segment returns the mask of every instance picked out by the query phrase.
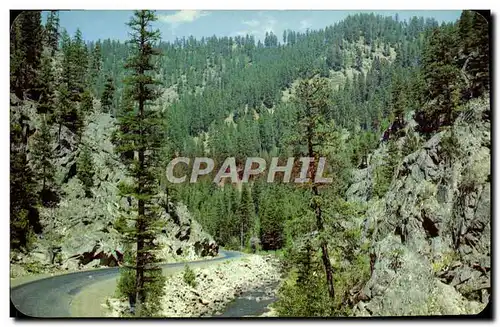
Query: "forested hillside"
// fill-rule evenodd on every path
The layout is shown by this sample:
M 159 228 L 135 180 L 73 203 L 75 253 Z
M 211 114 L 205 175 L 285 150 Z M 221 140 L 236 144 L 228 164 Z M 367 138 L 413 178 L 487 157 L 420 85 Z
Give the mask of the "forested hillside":
M 278 36 L 268 32 L 262 42 L 250 35 L 234 37 L 183 38 L 171 43 L 162 41 L 160 33 L 147 28 L 155 19 L 154 12 L 138 11 L 125 28 L 135 32 L 129 42 L 110 40 L 86 40 L 81 30 L 70 36 L 59 24 L 58 11 L 49 12 L 43 24 L 40 11 L 24 11 L 11 26 L 11 133 L 10 199 L 11 203 L 11 250 L 27 253 L 50 235 L 52 264 L 72 227 L 56 219 L 72 198 L 97 207 L 82 216 L 100 223 L 96 230 L 107 229 L 121 245 L 107 244 L 113 251 L 120 247 L 120 258 L 145 271 L 143 277 L 134 277 L 145 293 L 134 290 L 138 303 L 149 303 L 141 312 L 146 316 L 159 309 L 151 297 L 161 297 L 158 288 L 147 288 L 144 284 L 163 283 L 152 268 L 159 259 L 147 254 L 157 251 L 156 235 L 166 233 L 159 217 L 164 210 L 175 220 L 171 210 L 178 204 L 185 204 L 192 216 L 219 246 L 229 249 L 279 250 L 287 274 L 275 307 L 279 315 L 304 316 L 350 315 L 367 309 L 353 309 L 363 298 L 359 292 L 373 276 L 377 229 L 364 227 L 374 203 L 385 208 L 385 198 L 394 193 L 402 163 L 440 133 L 452 134 L 440 148 L 443 153 L 457 147 L 457 118 L 463 118 L 475 102 L 489 97 L 489 25 L 483 16 L 465 10 L 457 22 L 439 24 L 436 20 L 414 17 L 408 21 L 376 14 L 356 14 L 323 29 L 300 32 L 289 30 Z M 179 157 L 212 157 L 218 165 L 227 157 L 235 157 L 238 168 L 242 168 L 247 157 L 261 157 L 270 163 L 271 157 L 326 157 L 332 185 L 267 183 L 265 175 L 245 183 L 215 185 L 207 175 L 196 183 L 170 184 L 164 174 L 169 160 Z M 434 159 L 436 163 L 452 165 L 459 160 L 448 153 Z M 213 252 L 213 241 L 202 235 L 204 252 Z M 486 108 L 474 118 L 489 121 L 489 101 Z M 58 221 L 65 232 L 55 235 L 51 220 Z M 394 206 L 387 205 L 390 215 L 406 219 Z M 370 314 L 398 314 L 393 312 L 371 309 Z M 366 190 L 352 189 L 360 183 L 366 183 Z M 468 191 L 459 189 L 452 199 Z M 122 286 L 126 291 L 126 274 Z

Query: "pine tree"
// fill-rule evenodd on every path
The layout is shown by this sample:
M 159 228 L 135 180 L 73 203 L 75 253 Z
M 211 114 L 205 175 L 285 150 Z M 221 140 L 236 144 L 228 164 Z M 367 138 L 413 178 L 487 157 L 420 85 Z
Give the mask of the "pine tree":
M 404 115 L 406 107 L 406 93 L 405 86 L 402 75 L 402 72 L 398 70 L 394 74 L 392 85 L 391 95 L 392 99 L 392 113 L 394 117 L 397 121 L 402 122 L 404 118 Z
M 283 227 L 283 212 L 281 204 L 281 199 L 277 195 L 277 188 L 271 187 L 264 193 L 259 204 L 260 233 L 259 237 L 264 250 L 276 250 L 282 247 L 284 242 Z
M 398 163 L 401 158 L 401 154 L 394 139 L 390 139 L 388 143 L 388 152 L 392 155 L 390 155 L 385 163 L 376 167 L 374 174 L 374 178 L 373 195 L 380 198 L 384 197 L 391 184 L 394 174 L 396 168 Z
M 121 100 L 120 107 L 117 111 L 118 111 L 118 117 L 125 117 L 132 116 L 134 112 L 135 108 L 135 102 L 131 93 L 130 88 L 126 88 L 123 95 Z M 119 124 L 118 129 L 119 130 L 112 135 L 112 142 L 115 144 L 119 144 L 120 140 L 120 135 L 127 135 L 132 131 L 127 124 Z M 118 152 L 122 161 L 126 162 L 127 161 L 133 159 L 134 155 L 134 149 L 124 149 Z
M 253 220 L 255 212 L 250 191 L 247 184 L 243 184 L 242 189 L 241 196 L 241 200 L 239 204 L 238 213 L 239 218 L 240 222 L 240 245 L 242 249 L 245 244 L 245 239 L 247 236 L 247 234 L 251 227 L 250 225 Z
M 10 50 L 11 92 L 14 92 L 22 100 L 25 96 L 37 100 L 39 95 L 36 91 L 37 87 L 39 66 L 43 47 L 42 38 L 43 37 L 40 11 L 23 11 L 14 21 L 10 34 L 11 39 Z
M 238 209 L 240 206 L 240 195 L 237 189 L 232 185 L 228 183 L 224 185 L 224 189 L 226 196 L 226 202 L 227 204 L 225 217 L 226 215 L 225 226 L 226 232 L 225 243 L 230 247 L 236 249 L 239 247 L 239 239 L 238 235 L 241 233 L 238 216 Z
M 316 252 L 309 239 L 306 239 L 297 251 L 293 251 L 292 257 L 292 264 L 296 267 L 297 277 L 293 279 L 293 282 L 285 282 L 279 290 L 275 307 L 280 317 L 327 317 L 332 315 L 328 295 L 323 285 L 324 271 L 323 273 L 321 265 L 316 259 Z
M 359 71 L 361 71 L 363 67 L 363 61 L 362 56 L 363 54 L 360 48 L 357 48 L 356 51 L 356 53 L 354 65 L 353 67 Z
M 58 133 L 57 137 L 59 144 L 61 140 L 61 131 L 63 126 L 66 126 L 75 132 L 79 132 L 79 128 L 81 127 L 82 123 L 82 118 L 77 107 L 75 103 L 71 101 L 71 95 L 66 83 L 61 83 L 58 88 L 57 97 L 55 107 L 54 119 L 56 124 L 58 124 Z
M 38 203 L 37 187 L 33 173 L 28 161 L 28 137 L 31 133 L 27 115 L 23 106 L 11 106 L 10 115 L 10 232 L 11 236 L 10 243 L 12 249 L 29 249 L 33 238 L 33 233 L 39 233 L 41 229 L 37 207 Z M 42 49 L 42 35 L 41 16 L 39 11 L 23 11 L 14 21 L 11 27 L 10 34 L 10 89 L 21 100 L 27 98 L 38 100 L 39 94 L 38 76 Z
M 84 92 L 88 65 L 87 50 L 83 40 L 83 37 L 80 29 L 77 29 L 74 37 L 71 43 L 70 59 L 71 73 L 71 80 L 69 86 L 72 96 L 73 101 L 80 101 L 81 94 Z
M 92 155 L 89 147 L 85 145 L 82 150 L 79 156 L 77 164 L 77 176 L 83 184 L 86 196 L 87 197 L 91 197 L 91 189 L 93 186 L 94 167 L 93 162 Z
M 107 77 L 103 92 L 101 98 L 101 103 L 102 111 L 105 112 L 109 113 L 111 109 L 113 102 L 115 87 L 114 88 L 113 78 L 109 76 L 110 77 Z
M 80 108 L 80 112 L 84 117 L 89 115 L 92 113 L 93 109 L 93 98 L 91 93 L 87 88 L 83 93 L 81 99 Z
M 157 160 L 156 156 L 161 148 L 163 139 L 161 122 L 158 118 L 158 113 L 150 108 L 150 103 L 158 98 L 159 94 L 153 87 L 159 83 L 150 75 L 155 69 L 152 58 L 159 53 L 154 47 L 160 38 L 159 30 L 151 30 L 151 23 L 157 19 L 153 11 L 143 10 L 135 12 L 128 24 L 132 31 L 129 43 L 133 52 L 125 67 L 132 72 L 126 80 L 132 99 L 137 105 L 137 110 L 122 112 L 118 118 L 119 129 L 115 138 L 116 149 L 120 154 L 132 151 L 136 154 L 133 159 L 124 159 L 128 169 L 128 175 L 135 181 L 131 184 L 121 183 L 119 187 L 121 196 L 132 197 L 135 215 L 128 217 L 135 221 L 135 225 L 124 236 L 124 241 L 129 244 L 135 244 L 136 250 L 136 257 L 127 263 L 129 269 L 133 269 L 135 281 L 133 294 L 130 299 L 131 305 L 136 305 L 135 316 L 146 316 L 155 315 L 159 309 L 161 294 L 163 290 L 164 280 L 155 253 L 158 249 L 158 245 L 155 240 L 160 230 L 159 221 L 160 208 L 155 197 L 158 190 L 158 182 L 155 178 Z M 123 132 L 126 127 L 127 133 Z
M 252 185 L 252 190 L 251 194 L 255 212 L 258 217 L 259 213 L 259 202 L 261 194 L 262 193 L 264 189 L 264 185 L 265 185 L 261 178 L 257 178 Z
M 472 38 L 474 31 L 473 32 L 474 24 L 474 18 L 475 12 L 468 10 L 463 10 L 460 17 L 458 24 L 459 34 L 461 40 L 463 44 L 463 49 L 465 53 L 470 53 L 470 42 Z
M 385 43 L 384 45 L 384 49 L 383 54 L 385 57 L 390 57 L 391 53 L 390 49 L 390 45 L 389 43 Z
M 53 152 L 51 145 L 52 145 L 52 139 L 49 127 L 44 114 L 42 117 L 42 121 L 40 127 L 33 136 L 32 143 L 32 158 L 35 175 L 37 180 L 41 181 L 42 185 L 40 196 L 41 201 L 44 206 L 49 206 L 53 204 L 55 197 L 55 170 Z
M 61 83 L 66 83 L 68 90 L 73 82 L 72 51 L 72 41 L 70 36 L 66 30 L 62 28 L 61 37 L 61 45 L 62 61 Z
M 37 208 L 38 202 L 38 197 L 36 193 L 36 183 L 31 169 L 28 164 L 26 153 L 26 146 L 23 140 L 24 138 L 22 125 L 16 119 L 17 114 L 11 113 L 10 136 L 10 217 L 10 243 L 12 249 L 29 248 L 31 244 L 33 232 L 41 232 L 41 226 L 38 217 L 38 212 Z
M 454 100 L 454 94 L 461 89 L 461 81 L 459 70 L 455 65 L 454 59 L 457 52 L 457 47 L 455 30 L 453 26 L 445 26 L 434 30 L 424 50 L 422 71 L 427 84 L 427 95 L 426 100 L 435 102 L 426 106 L 425 114 L 427 123 L 431 125 L 430 129 L 437 129 L 442 125 L 446 125 L 452 122 L 454 110 L 457 104 Z
M 47 114 L 50 118 L 54 111 L 55 93 L 54 89 L 55 87 L 55 79 L 52 66 L 52 61 L 48 53 L 44 50 L 41 60 L 41 65 L 40 70 L 38 87 L 40 95 L 39 102 L 37 108 L 38 112 L 42 114 Z
M 340 71 L 342 67 L 342 53 L 338 44 L 334 44 L 331 48 L 328 49 L 326 58 L 326 62 L 329 68 L 330 68 L 336 71 Z
M 305 147 L 305 153 L 308 157 L 316 159 L 311 163 L 312 168 L 308 177 L 312 181 L 314 177 L 311 172 L 316 172 L 319 157 L 324 156 L 322 147 L 329 142 L 330 136 L 332 129 L 329 123 L 325 122 L 324 118 L 330 107 L 330 98 L 332 93 L 327 79 L 321 78 L 314 78 L 310 80 L 301 81 L 296 92 L 296 100 L 298 108 L 297 115 L 296 139 L 291 141 L 300 144 Z M 328 291 L 331 300 L 333 301 L 335 297 L 334 283 L 333 278 L 333 269 L 330 261 L 328 247 L 324 232 L 324 214 L 322 208 L 322 200 L 320 194 L 319 185 L 314 182 L 306 184 L 310 187 L 311 197 L 311 208 L 314 212 L 316 219 L 316 227 L 321 238 L 320 245 L 325 272 Z
M 478 97 L 490 88 L 489 83 L 489 25 L 487 20 L 483 16 L 476 12 L 472 11 L 464 10 L 460 18 L 458 25 L 460 40 L 463 49 L 462 60 L 459 61 L 459 68 L 463 69 L 469 76 L 470 97 Z
M 102 69 L 103 68 L 101 44 L 99 40 L 92 49 L 91 56 L 89 62 L 90 62 L 89 71 L 89 81 L 92 86 L 93 84 L 93 93 L 98 95 L 98 88 L 97 86 Z
M 62 64 L 62 71 L 61 82 L 66 84 L 71 96 L 70 95 L 71 101 L 77 102 L 81 100 L 81 96 L 84 91 L 86 83 L 88 63 L 87 52 L 83 39 L 81 31 L 78 28 L 73 39 L 69 35 L 66 30 L 63 29 L 61 36 L 61 51 L 63 55 Z
M 59 14 L 57 10 L 51 10 L 47 18 L 47 21 L 45 25 L 45 41 L 50 50 L 51 55 L 53 56 L 55 52 L 58 48 L 59 36 Z

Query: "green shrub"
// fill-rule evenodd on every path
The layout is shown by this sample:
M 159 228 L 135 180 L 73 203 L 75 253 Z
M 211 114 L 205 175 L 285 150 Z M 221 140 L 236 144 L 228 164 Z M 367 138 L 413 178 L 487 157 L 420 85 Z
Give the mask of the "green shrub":
M 454 161 L 461 157 L 463 155 L 458 138 L 455 133 L 453 129 L 451 129 L 441 138 L 440 147 L 441 151 L 440 156 L 450 165 Z
M 41 263 L 37 262 L 32 262 L 24 264 L 24 267 L 28 273 L 29 272 L 35 274 L 40 274 L 45 272 L 44 266 Z
M 165 275 L 164 277 L 160 268 L 159 270 L 145 271 L 145 278 L 151 281 L 144 285 L 146 297 L 145 302 L 141 305 L 136 304 L 136 317 L 156 317 L 161 315 L 162 299 L 164 292 L 164 287 L 166 280 Z M 124 268 L 121 272 L 117 287 L 117 295 L 122 298 L 134 297 L 136 291 L 135 284 L 136 280 L 135 279 L 136 273 L 134 269 Z M 130 313 L 126 311 L 124 317 L 129 317 Z
M 389 166 L 385 165 L 380 165 L 375 168 L 375 172 L 373 190 L 373 195 L 377 197 L 381 198 L 385 195 L 389 188 L 391 182 L 393 170 Z
M 420 146 L 420 141 L 419 137 L 417 133 L 413 132 L 408 134 L 404 140 L 404 144 L 402 148 L 402 156 L 404 157 L 418 150 Z
M 127 219 L 126 218 L 124 215 L 120 215 L 114 222 L 114 223 L 113 227 L 121 234 L 123 234 L 128 231 Z
M 135 287 L 136 277 L 135 270 L 126 268 L 122 268 L 121 271 L 117 286 L 117 290 L 118 294 L 116 294 L 120 297 L 126 297 L 133 296 L 135 293 Z
M 447 269 L 457 260 L 458 260 L 458 256 L 457 253 L 452 250 L 450 251 L 444 252 L 439 258 L 434 260 L 432 264 L 432 266 L 434 273 L 438 273 Z
M 135 256 L 129 246 L 124 250 L 124 263 L 127 267 L 120 268 L 120 276 L 118 280 L 116 291 L 118 297 L 125 297 L 134 296 L 136 292 L 135 286 L 136 280 L 136 273 L 134 269 L 129 266 L 133 266 L 135 260 Z
M 326 278 L 321 257 L 321 252 L 313 242 L 306 240 L 304 244 L 298 248 L 292 249 L 290 254 L 287 258 L 291 267 L 287 277 L 280 287 L 277 294 L 277 300 L 273 305 L 279 316 L 288 317 L 326 317 L 346 314 L 338 311 L 341 306 L 344 291 L 338 281 L 339 276 L 336 268 L 334 273 L 335 289 L 335 301 L 332 301 L 329 295 L 326 282 Z
M 163 274 L 161 268 L 146 272 L 145 277 L 149 279 L 151 282 L 145 284 L 145 291 L 147 295 L 146 302 L 140 309 L 139 314 L 142 317 L 156 317 L 161 316 L 162 302 L 162 298 L 165 293 L 164 289 L 166 281 L 166 278 Z
M 183 275 L 183 279 L 185 283 L 194 288 L 197 286 L 196 277 L 196 276 L 193 270 L 186 264 L 184 270 Z
M 312 237 L 305 233 L 288 242 L 282 260 L 288 270 L 288 276 L 279 289 L 277 295 L 278 299 L 273 306 L 276 310 L 279 316 L 292 317 L 311 317 L 348 316 L 352 314 L 352 309 L 356 300 L 350 291 L 362 289 L 370 277 L 370 260 L 369 253 L 370 247 L 368 242 L 363 242 L 363 230 L 355 225 L 350 228 L 337 227 L 327 235 L 329 253 L 333 268 L 333 274 L 335 294 L 333 302 L 329 295 L 322 259 L 322 253 L 318 242 L 322 236 Z M 364 216 L 366 207 L 339 200 L 327 202 L 329 206 L 325 206 L 325 212 L 336 212 L 332 219 L 354 221 Z
M 280 287 L 277 294 L 277 301 L 272 305 L 280 317 L 319 317 L 342 316 L 350 316 L 352 313 L 352 307 L 353 303 L 350 302 L 350 291 L 357 286 L 364 285 L 370 277 L 370 260 L 368 255 L 364 253 L 355 257 L 351 264 L 344 267 L 336 267 L 334 274 L 335 298 L 332 303 L 329 295 L 324 271 L 320 265 L 316 265 L 306 273 L 301 274 L 299 269 L 292 269 L 285 280 Z
M 86 197 L 91 197 L 91 188 L 93 187 L 94 167 L 93 160 L 90 148 L 88 146 L 84 146 L 78 158 L 77 165 L 77 176 L 80 180 L 83 183 Z
M 374 175 L 373 195 L 380 198 L 384 197 L 389 188 L 397 166 L 401 158 L 401 154 L 394 141 L 389 141 L 388 146 L 388 155 L 386 161 L 380 165 L 375 168 Z
M 369 279 L 371 274 L 370 267 L 370 259 L 367 252 L 363 251 L 358 254 L 351 260 L 349 264 L 335 269 L 336 273 L 334 275 L 336 298 L 335 296 L 333 316 L 350 316 L 352 313 L 352 307 L 355 303 L 352 302 L 351 295 L 351 290 L 363 287 Z
M 296 270 L 291 271 L 286 279 L 281 286 L 278 292 L 277 301 L 272 305 L 280 317 L 324 317 L 331 316 L 331 309 L 332 307 L 325 282 L 324 272 L 320 269 L 314 269 L 302 278 Z

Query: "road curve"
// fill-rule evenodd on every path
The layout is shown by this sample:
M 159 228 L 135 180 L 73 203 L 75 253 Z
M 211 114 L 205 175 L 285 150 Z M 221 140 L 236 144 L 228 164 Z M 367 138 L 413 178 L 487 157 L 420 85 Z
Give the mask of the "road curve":
M 108 279 L 116 278 L 119 273 L 119 267 L 108 268 L 85 271 L 70 273 L 34 281 L 11 288 L 11 301 L 18 311 L 25 315 L 32 317 L 42 318 L 71 317 L 70 310 L 71 303 L 76 294 L 82 289 L 94 283 Z M 220 251 L 221 256 L 214 259 L 195 261 L 189 263 L 214 262 L 235 258 L 241 256 L 241 253 L 233 251 Z M 171 263 L 162 265 L 163 269 L 175 267 L 182 267 L 186 263 L 182 262 L 180 263 Z

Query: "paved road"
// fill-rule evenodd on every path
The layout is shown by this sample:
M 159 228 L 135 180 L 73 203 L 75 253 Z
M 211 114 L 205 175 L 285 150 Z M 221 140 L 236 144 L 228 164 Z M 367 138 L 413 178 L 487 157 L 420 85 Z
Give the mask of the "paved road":
M 34 281 L 11 288 L 11 301 L 20 312 L 31 317 L 43 317 L 47 318 L 62 317 L 70 317 L 70 306 L 73 299 L 82 289 L 94 283 L 108 279 L 112 279 L 117 277 L 119 273 L 119 268 L 109 268 L 71 273 Z M 215 262 L 238 257 L 242 253 L 230 251 L 220 251 L 221 257 L 214 259 L 190 262 L 196 264 L 203 262 Z M 174 267 L 182 267 L 186 263 L 172 263 L 162 265 L 163 270 Z

